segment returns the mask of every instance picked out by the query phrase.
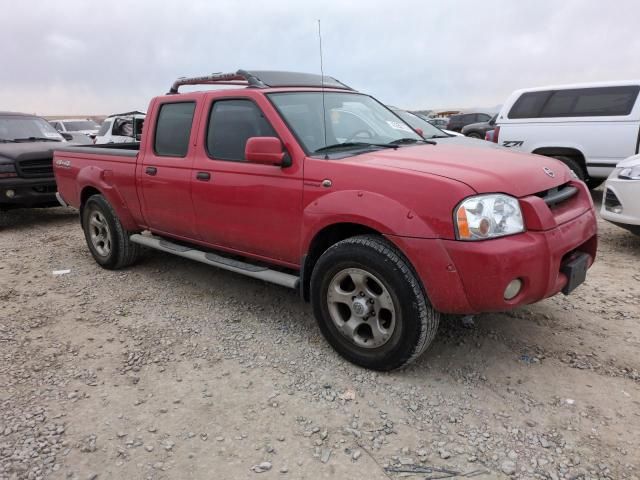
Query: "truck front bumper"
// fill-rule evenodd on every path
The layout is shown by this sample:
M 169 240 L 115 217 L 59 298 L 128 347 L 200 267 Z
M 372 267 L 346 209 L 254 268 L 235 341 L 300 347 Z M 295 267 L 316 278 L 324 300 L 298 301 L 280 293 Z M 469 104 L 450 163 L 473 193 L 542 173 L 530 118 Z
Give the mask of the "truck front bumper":
M 0 208 L 5 209 L 25 207 L 34 207 L 53 206 L 58 205 L 56 198 L 56 183 L 54 178 L 25 179 L 19 178 L 14 178 L 0 179 Z
M 612 176 L 606 181 L 601 210 L 601 216 L 606 220 L 630 231 L 640 235 L 640 181 L 636 180 L 619 179 L 617 176 Z
M 550 230 L 542 231 L 531 231 L 503 238 L 474 242 L 434 239 L 423 239 L 389 236 L 390 240 L 398 245 L 409 258 L 422 281 L 426 292 L 434 308 L 444 313 L 469 314 L 509 310 L 522 305 L 534 303 L 561 292 L 569 282 L 566 266 L 569 260 L 579 255 L 586 258 L 587 267 L 591 266 L 595 258 L 597 246 L 597 226 L 595 212 L 591 209 L 578 217 Z M 520 280 L 520 290 L 511 298 L 506 298 L 507 288 L 513 280 Z

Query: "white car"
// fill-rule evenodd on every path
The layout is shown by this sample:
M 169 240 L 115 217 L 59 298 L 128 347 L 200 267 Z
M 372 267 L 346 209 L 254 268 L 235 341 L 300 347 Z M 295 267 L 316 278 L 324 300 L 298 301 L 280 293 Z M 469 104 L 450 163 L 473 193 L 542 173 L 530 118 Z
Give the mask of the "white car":
M 601 211 L 601 217 L 640 236 L 640 155 L 635 155 L 619 163 L 606 181 Z
M 100 144 L 125 143 L 132 143 L 140 141 L 144 121 L 146 114 L 142 112 L 135 111 L 112 115 L 106 118 L 96 136 L 95 143 Z
M 83 134 L 93 139 L 98 132 L 100 125 L 91 119 L 58 119 L 56 120 L 50 120 L 49 122 L 59 133 Z
M 544 87 L 519 90 L 513 93 L 504 104 L 496 121 L 497 128 L 494 134 L 494 141 L 505 147 L 557 158 L 564 163 L 593 189 L 602 182 L 621 160 L 638 153 L 640 143 L 640 81 L 621 81 Z

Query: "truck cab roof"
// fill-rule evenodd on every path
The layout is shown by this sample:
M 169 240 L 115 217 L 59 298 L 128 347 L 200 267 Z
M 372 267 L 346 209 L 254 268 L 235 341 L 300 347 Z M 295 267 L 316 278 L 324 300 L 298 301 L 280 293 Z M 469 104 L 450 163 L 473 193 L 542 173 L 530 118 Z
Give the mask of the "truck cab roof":
M 179 87 L 187 85 L 236 85 L 242 87 L 263 89 L 268 88 L 298 87 L 317 88 L 327 88 L 353 91 L 355 90 L 331 76 L 297 72 L 279 71 L 249 71 L 241 69 L 234 73 L 218 73 L 196 77 L 180 77 L 172 85 L 168 93 L 177 95 Z

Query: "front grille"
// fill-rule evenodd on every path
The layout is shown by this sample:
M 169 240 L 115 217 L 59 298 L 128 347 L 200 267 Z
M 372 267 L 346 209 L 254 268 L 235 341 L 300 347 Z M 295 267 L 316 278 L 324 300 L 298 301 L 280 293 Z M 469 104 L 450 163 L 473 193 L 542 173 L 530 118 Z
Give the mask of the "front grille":
M 609 211 L 621 211 L 622 205 L 615 193 L 611 190 L 608 187 L 605 192 L 604 200 L 605 204 L 605 209 Z
M 37 186 L 31 188 L 35 191 L 35 192 L 44 194 L 45 193 L 56 193 L 57 189 L 56 185 L 43 185 L 41 186 Z
M 565 184 L 554 188 L 540 192 L 536 193 L 536 195 L 544 200 L 547 205 L 551 208 L 555 207 L 570 199 L 578 193 L 578 188 L 569 184 Z
M 53 176 L 52 158 L 45 158 L 43 159 L 37 159 L 21 160 L 17 162 L 17 169 L 20 176 L 24 178 L 30 178 L 49 177 Z

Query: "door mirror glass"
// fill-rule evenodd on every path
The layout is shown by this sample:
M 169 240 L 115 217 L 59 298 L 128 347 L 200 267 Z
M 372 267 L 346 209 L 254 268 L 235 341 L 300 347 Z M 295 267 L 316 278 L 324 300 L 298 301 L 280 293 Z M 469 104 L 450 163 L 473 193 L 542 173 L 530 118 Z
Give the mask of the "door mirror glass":
M 259 163 L 262 164 L 283 166 L 285 154 L 281 140 L 276 137 L 251 137 L 247 139 L 245 147 L 245 158 L 247 162 Z

